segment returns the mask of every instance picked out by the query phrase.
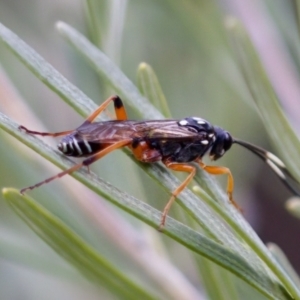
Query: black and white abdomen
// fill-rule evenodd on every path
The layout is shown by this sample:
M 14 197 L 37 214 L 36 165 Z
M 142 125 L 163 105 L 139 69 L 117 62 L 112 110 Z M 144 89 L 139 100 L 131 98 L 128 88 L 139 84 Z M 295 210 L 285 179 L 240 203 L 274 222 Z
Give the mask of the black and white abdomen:
M 58 145 L 58 149 L 64 154 L 68 156 L 79 157 L 88 156 L 93 154 L 97 152 L 101 149 L 101 144 L 99 143 L 89 142 L 83 139 L 78 139 L 73 135 L 69 135 L 62 139 L 60 143 Z

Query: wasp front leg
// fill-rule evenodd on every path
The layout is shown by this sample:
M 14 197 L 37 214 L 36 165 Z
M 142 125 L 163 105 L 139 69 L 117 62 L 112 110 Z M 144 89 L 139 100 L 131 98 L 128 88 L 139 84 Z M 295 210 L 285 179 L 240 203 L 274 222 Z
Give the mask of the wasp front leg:
M 240 212 L 241 210 L 237 203 L 234 201 L 233 196 L 234 184 L 234 180 L 232 175 L 230 169 L 227 168 L 222 166 L 209 166 L 205 165 L 202 161 L 198 161 L 199 166 L 208 173 L 214 175 L 227 175 L 227 192 L 229 200 L 233 206 L 235 206 Z
M 170 209 L 176 198 L 184 189 L 190 182 L 192 180 L 196 173 L 196 169 L 194 166 L 186 164 L 180 163 L 172 162 L 168 160 L 163 161 L 163 162 L 168 168 L 173 170 L 176 171 L 188 172 L 189 174 L 185 180 L 172 192 L 172 195 L 168 202 L 163 211 L 159 228 L 160 232 L 162 230 L 165 224 L 166 218 Z

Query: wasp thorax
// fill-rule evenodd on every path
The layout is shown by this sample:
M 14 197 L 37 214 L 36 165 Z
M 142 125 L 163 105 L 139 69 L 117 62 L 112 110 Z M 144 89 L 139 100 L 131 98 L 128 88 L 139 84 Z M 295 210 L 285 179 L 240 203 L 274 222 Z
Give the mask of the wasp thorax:
M 213 126 L 207 121 L 201 118 L 197 117 L 188 117 L 178 121 L 178 125 L 181 126 L 186 127 L 192 131 L 197 132 L 203 132 L 203 131 L 207 132 L 207 134 L 213 133 Z
M 215 127 L 215 141 L 213 144 L 209 155 L 212 160 L 216 160 L 223 156 L 227 150 L 229 150 L 233 142 L 233 140 L 230 134 L 226 131 L 221 128 L 217 127 Z

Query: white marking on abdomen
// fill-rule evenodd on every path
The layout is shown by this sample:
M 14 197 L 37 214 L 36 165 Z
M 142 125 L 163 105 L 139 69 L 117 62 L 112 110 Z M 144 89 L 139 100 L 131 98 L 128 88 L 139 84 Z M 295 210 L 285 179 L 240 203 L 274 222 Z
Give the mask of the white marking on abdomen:
M 92 153 L 92 149 L 88 142 L 85 140 L 83 140 L 83 141 L 88 152 L 88 153 Z
M 62 148 L 62 152 L 65 153 L 67 152 L 67 145 L 64 141 L 62 144 L 61 142 Z
M 79 155 L 82 155 L 82 151 L 79 146 L 77 141 L 74 137 L 73 139 L 73 142 L 76 149 L 77 150 Z M 72 144 L 71 142 L 70 145 Z

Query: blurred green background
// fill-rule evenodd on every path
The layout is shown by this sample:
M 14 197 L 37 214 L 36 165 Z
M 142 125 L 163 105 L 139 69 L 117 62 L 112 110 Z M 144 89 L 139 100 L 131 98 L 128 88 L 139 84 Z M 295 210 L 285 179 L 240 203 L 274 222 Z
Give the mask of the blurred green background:
M 150 64 L 156 72 L 174 118 L 180 118 L 193 115 L 202 117 L 227 130 L 234 136 L 261 146 L 273 152 L 259 116 L 241 79 L 230 48 L 230 42 L 224 25 L 226 16 L 236 12 L 231 6 L 236 1 L 161 1 L 131 0 L 122 2 L 126 9 L 120 42 L 118 49 L 111 48 L 105 34 L 99 43 L 102 48 L 119 66 L 132 81 L 136 82 L 137 67 L 142 61 Z M 27 228 L 1 199 L 0 220 L 0 299 L 110 299 L 103 290 L 99 298 L 99 291 L 79 275 Z M 55 23 L 60 20 L 68 23 L 88 36 L 90 32 L 85 12 L 86 6 L 83 1 L 0 0 L 0 22 L 16 33 L 65 76 L 99 104 L 113 92 L 66 43 L 55 30 Z M 245 217 L 251 224 L 264 242 L 273 241 L 282 248 L 296 269 L 300 271 L 300 256 L 294 240 L 299 236 L 299 222 L 284 210 L 283 201 L 291 196 L 273 174 L 260 160 L 244 149 L 234 146 L 219 163 L 231 169 L 235 179 L 235 199 L 243 209 Z M 25 103 L 50 131 L 60 131 L 76 127 L 83 121 L 80 117 L 37 79 L 5 48 L 0 44 L 0 63 Z M 24 154 L 25 148 L 6 134 L 0 131 L 0 171 L 1 187 L 11 186 L 19 188 L 30 185 L 56 172 L 47 171 L 33 151 Z M 123 154 L 113 153 L 91 168 L 100 176 L 119 188 L 127 191 L 145 201 L 155 198 L 168 200 L 168 194 L 156 190 L 155 184 L 138 170 Z M 34 192 L 36 196 L 43 195 L 44 205 L 61 217 L 75 230 L 82 233 L 95 246 L 118 260 L 119 252 L 103 246 L 105 237 L 95 240 L 96 234 L 88 219 L 72 201 L 59 182 L 54 182 Z M 293 57 L 298 53 L 290 42 L 293 38 L 299 41 L 293 1 L 261 1 L 280 38 L 287 45 L 285 55 Z M 171 258 L 192 282 L 198 282 L 198 277 L 186 249 L 172 244 Z M 106 26 L 109 5 L 104 0 L 99 6 L 99 20 Z M 0 110 L 9 115 L 6 99 L 0 98 Z M 16 122 L 26 126 L 27 122 L 20 110 L 20 119 L 10 115 Z M 51 197 L 58 194 L 65 195 L 60 203 L 51 202 Z M 152 205 L 162 210 L 165 204 L 160 201 Z M 134 224 L 140 224 L 131 217 L 121 213 Z M 225 190 L 225 179 L 219 178 L 220 182 Z M 130 118 L 137 118 L 129 109 Z M 269 45 L 270 54 L 274 46 Z

